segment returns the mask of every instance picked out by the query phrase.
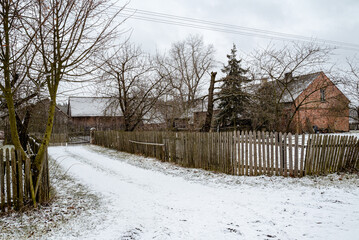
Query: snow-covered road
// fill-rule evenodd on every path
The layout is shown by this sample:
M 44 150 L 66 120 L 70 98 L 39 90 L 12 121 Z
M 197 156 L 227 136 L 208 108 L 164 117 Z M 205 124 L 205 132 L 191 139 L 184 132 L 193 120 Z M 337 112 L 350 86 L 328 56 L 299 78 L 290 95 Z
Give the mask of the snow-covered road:
M 155 160 L 114 151 L 94 146 L 71 146 L 67 147 L 49 147 L 49 154 L 72 176 L 100 197 L 102 206 L 97 209 L 104 215 L 93 214 L 94 219 L 87 219 L 97 223 L 92 231 L 85 231 L 76 238 L 91 239 L 359 239 L 359 180 L 357 176 L 348 175 L 348 179 L 342 179 L 336 175 L 314 179 L 310 178 L 296 179 L 277 177 L 239 177 L 216 174 L 201 170 L 181 168 L 167 163 L 162 163 Z M 70 231 L 66 231 L 67 236 L 61 235 L 61 238 L 74 238 Z M 81 224 L 72 227 L 78 231 L 82 228 Z M 86 218 L 82 225 L 86 225 Z

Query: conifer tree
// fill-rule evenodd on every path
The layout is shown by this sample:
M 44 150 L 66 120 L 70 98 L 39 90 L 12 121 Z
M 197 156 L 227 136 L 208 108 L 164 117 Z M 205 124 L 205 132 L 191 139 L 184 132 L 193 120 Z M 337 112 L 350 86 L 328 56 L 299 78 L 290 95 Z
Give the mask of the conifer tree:
M 239 123 L 239 119 L 243 116 L 245 108 L 245 104 L 247 104 L 249 100 L 249 97 L 247 93 L 243 91 L 243 83 L 248 82 L 248 78 L 244 75 L 249 71 L 240 67 L 241 59 L 238 60 L 236 54 L 237 50 L 235 44 L 233 44 L 233 48 L 231 49 L 231 53 L 227 55 L 228 63 L 221 71 L 227 75 L 222 79 L 222 84 L 221 89 L 219 93 L 219 97 L 220 101 L 219 106 L 220 112 L 217 117 L 217 121 L 220 127 L 224 128 L 229 127 L 234 127 L 235 130 Z

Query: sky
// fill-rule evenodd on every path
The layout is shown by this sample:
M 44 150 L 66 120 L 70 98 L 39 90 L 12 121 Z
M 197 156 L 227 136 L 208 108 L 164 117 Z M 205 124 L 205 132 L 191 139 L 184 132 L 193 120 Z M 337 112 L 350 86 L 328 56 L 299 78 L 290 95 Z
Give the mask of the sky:
M 220 76 L 223 65 L 227 63 L 226 56 L 230 51 L 234 43 L 237 48 L 239 57 L 243 59 L 242 67 L 246 68 L 250 67 L 246 60 L 250 54 L 271 44 L 279 48 L 285 44 L 290 44 L 289 41 L 233 33 L 234 27 L 226 28 L 229 33 L 148 21 L 149 17 L 154 19 L 153 14 L 167 14 L 173 16 L 209 21 L 216 23 L 227 24 L 264 31 L 269 31 L 302 36 L 313 39 L 323 39 L 327 41 L 345 42 L 345 45 L 339 43 L 338 49 L 333 52 L 332 62 L 338 66 L 345 66 L 346 59 L 355 56 L 359 56 L 359 0 L 303 0 L 299 1 L 291 0 L 153 0 L 149 1 L 141 0 L 135 0 L 125 1 L 119 0 L 113 8 L 112 13 L 121 8 L 127 3 L 126 10 L 122 12 L 123 16 L 117 20 L 122 21 L 126 18 L 125 22 L 121 25 L 121 30 L 128 31 L 119 42 L 129 37 L 132 42 L 138 44 L 146 52 L 153 54 L 157 52 L 166 53 L 173 43 L 184 40 L 191 34 L 203 37 L 204 43 L 213 45 L 215 50 L 215 58 L 218 62 L 216 68 L 212 71 L 217 71 Z M 91 96 L 95 95 L 93 88 L 85 88 L 81 87 L 81 93 L 76 93 L 72 91 L 61 94 L 63 100 L 67 99 L 68 95 L 80 95 Z M 147 16 L 147 21 L 135 19 L 136 16 Z M 348 49 L 348 44 L 355 44 L 354 49 Z M 152 16 L 139 13 L 147 10 Z M 161 18 L 165 21 L 172 20 L 168 18 Z M 196 24 L 187 21 L 186 24 Z M 134 17 L 128 18 L 129 13 Z M 134 10 L 138 11 L 133 15 Z
M 303 0 L 299 1 L 289 0 L 175 0 L 153 0 L 149 1 L 139 0 L 132 0 L 128 3 L 127 8 L 135 9 L 190 18 L 235 25 L 263 30 L 299 35 L 316 39 L 323 39 L 348 43 L 359 44 L 359 1 L 355 0 Z M 256 49 L 264 48 L 269 44 L 283 44 L 282 40 L 278 40 L 213 31 L 153 22 L 129 18 L 121 27 L 131 30 L 131 40 L 140 45 L 146 51 L 152 53 L 158 51 L 163 52 L 169 49 L 174 42 L 183 40 L 190 34 L 197 34 L 203 37 L 205 44 L 213 44 L 216 51 L 216 59 L 222 63 L 226 62 L 226 54 L 230 52 L 233 42 L 237 47 L 240 55 L 244 56 Z M 359 55 L 359 49 L 357 45 L 356 50 L 350 49 L 338 49 L 335 53 L 338 59 L 342 60 L 355 54 Z M 125 4 L 121 1 L 117 5 Z

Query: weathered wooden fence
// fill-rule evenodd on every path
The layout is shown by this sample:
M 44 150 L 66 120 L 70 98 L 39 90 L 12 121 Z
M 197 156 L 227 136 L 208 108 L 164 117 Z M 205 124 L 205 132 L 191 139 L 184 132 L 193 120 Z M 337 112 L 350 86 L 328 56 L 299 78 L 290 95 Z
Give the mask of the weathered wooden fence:
M 127 152 L 157 158 L 163 161 L 173 162 L 185 167 L 201 168 L 236 175 L 274 175 L 300 177 L 306 175 L 315 175 L 332 173 L 348 168 L 359 168 L 359 144 L 358 139 L 354 137 L 329 135 L 298 135 L 262 132 L 230 132 L 212 133 L 136 132 L 124 132 L 109 131 L 105 132 L 95 132 L 94 139 L 95 144 Z
M 0 207 L 2 212 L 13 210 L 21 210 L 25 204 L 31 201 L 30 183 L 31 171 L 31 162 L 30 158 L 23 159 L 20 152 L 16 152 L 13 146 L 7 146 L 0 149 L 0 195 L 1 193 L 0 202 Z M 49 200 L 49 189 L 48 156 L 46 151 L 44 165 L 44 171 L 42 177 L 42 184 L 38 191 L 37 199 L 39 203 Z

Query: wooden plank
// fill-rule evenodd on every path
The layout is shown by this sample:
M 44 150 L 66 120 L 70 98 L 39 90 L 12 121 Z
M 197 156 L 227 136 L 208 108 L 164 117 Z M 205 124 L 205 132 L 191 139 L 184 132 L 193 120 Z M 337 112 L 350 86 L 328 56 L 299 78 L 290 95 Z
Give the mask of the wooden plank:
M 342 164 L 345 152 L 345 147 L 349 138 L 347 137 L 349 136 L 343 136 L 342 139 L 340 147 L 340 151 L 338 157 L 337 167 L 337 171 L 341 171 L 342 169 L 342 165 L 344 164 Z
M 237 160 L 238 152 L 238 132 L 236 131 L 233 132 L 232 149 L 232 161 L 233 175 L 238 175 L 238 158 Z
M 257 132 L 258 140 L 258 174 L 261 175 L 263 174 L 262 159 L 262 152 L 261 154 L 262 148 L 262 136 L 260 131 Z
M 277 133 L 275 133 L 275 166 L 276 170 L 275 171 L 277 176 L 280 175 L 279 172 L 279 157 L 278 150 L 279 134 Z
M 253 131 L 253 152 L 254 150 L 253 157 L 254 173 L 255 176 L 258 175 L 258 160 L 257 151 L 258 151 L 257 147 L 258 143 L 257 145 L 257 139 L 256 135 L 257 135 L 255 131 Z
M 17 160 L 18 166 L 17 164 L 18 176 L 18 208 L 21 209 L 22 209 L 24 203 L 23 202 L 23 188 L 22 171 L 23 173 L 22 167 L 22 163 L 21 152 L 19 151 L 17 151 Z
M 283 135 L 283 150 L 282 148 L 283 156 L 283 163 L 282 161 L 283 169 L 283 176 L 287 177 L 288 176 L 287 167 L 287 158 L 288 160 L 287 155 L 287 135 L 285 132 Z
M 315 173 L 315 165 L 318 158 L 317 157 L 318 148 L 320 139 L 320 135 L 316 134 L 315 136 L 314 134 L 314 138 L 312 146 L 312 156 L 310 160 L 311 160 L 310 165 L 310 175 L 316 174 Z
M 245 163 L 245 175 L 248 176 L 249 174 L 249 167 L 248 152 L 248 133 L 246 130 L 245 135 L 245 157 L 244 155 Z
M 227 132 L 226 137 L 226 165 L 225 172 L 226 174 L 230 174 L 231 170 L 231 151 L 230 147 L 231 143 L 231 133 L 233 132 Z
M 30 190 L 30 164 L 31 166 L 30 160 L 28 157 L 25 161 L 25 174 L 24 195 L 25 200 L 28 200 L 30 197 L 30 193 L 31 195 Z
M 317 135 L 313 135 L 313 134 L 309 136 L 307 146 L 308 146 L 305 159 L 305 175 L 311 175 L 312 173 L 312 164 L 314 156 L 314 145 L 317 137 Z
M 359 140 L 358 137 L 355 145 L 354 147 L 355 149 L 355 154 L 353 158 L 353 168 L 359 169 Z
M 307 167 L 306 165 L 307 172 L 306 170 L 306 175 L 312 175 L 313 173 L 313 167 L 315 156 L 316 146 L 318 139 L 319 135 L 316 134 L 314 135 L 315 134 L 311 135 L 310 144 L 310 151 L 308 156 L 308 161 L 306 161 Z
M 299 155 L 298 157 L 299 153 L 298 140 L 298 135 L 296 132 L 295 136 L 294 149 L 294 177 L 297 177 L 298 175 L 298 167 Z
M 289 175 L 292 176 L 294 175 L 293 170 L 293 156 L 292 139 L 292 135 L 290 132 L 288 135 L 288 146 L 289 154 L 288 158 L 289 164 Z
M 341 136 L 335 136 L 333 146 L 333 150 L 330 164 L 329 169 L 330 172 L 335 172 L 336 170 L 336 166 L 337 158 L 339 150 L 338 151 L 339 147 L 341 138 Z
M 245 134 L 242 130 L 241 135 L 241 174 L 242 176 L 245 175 Z
M 353 156 L 353 168 L 355 168 L 359 169 L 357 166 L 358 164 L 359 166 L 359 139 L 357 138 L 356 137 L 356 142 L 354 148 L 355 154 Z
M 270 153 L 269 138 L 269 133 L 267 132 L 265 133 L 266 137 L 266 145 L 267 153 L 266 151 L 267 155 L 267 164 L 266 162 L 267 170 L 267 175 L 271 175 L 271 171 L 269 170 L 271 170 L 270 161 Z
M 336 165 L 339 151 L 339 147 L 341 139 L 341 137 L 339 136 L 335 136 L 334 145 L 334 147 L 331 160 L 329 168 L 330 168 L 329 171 L 331 172 L 335 172 L 336 170 Z
M 270 135 L 270 141 L 271 139 L 270 144 L 271 148 L 270 150 L 271 154 L 270 157 L 271 161 L 270 159 L 271 163 L 271 174 L 274 175 L 275 173 L 274 157 L 274 133 L 271 132 Z
M 318 175 L 318 169 L 320 158 L 320 156 L 322 148 L 321 149 L 322 145 L 323 137 L 324 136 L 318 135 L 318 140 L 316 144 L 316 149 L 314 161 L 313 170 L 314 174 Z
M 0 148 L 0 197 L 1 195 L 0 202 L 0 208 L 3 213 L 5 210 L 5 175 L 4 156 L 4 152 L 2 148 Z
M 301 177 L 305 175 L 305 168 L 304 170 L 305 163 L 304 165 L 305 160 L 304 155 L 305 157 L 305 138 L 306 138 L 304 134 L 302 134 L 301 148 L 300 163 L 300 175 Z
M 327 147 L 328 143 L 328 135 L 326 135 L 323 137 L 323 141 L 321 147 L 321 152 L 318 164 L 317 174 L 323 174 L 324 172 L 324 168 L 326 160 Z
M 345 168 L 351 168 L 353 155 L 354 153 L 354 146 L 356 142 L 356 139 L 353 135 L 352 138 L 349 144 L 348 145 L 348 153 L 345 165 Z
M 323 173 L 326 174 L 328 173 L 329 167 L 331 160 L 332 156 L 333 144 L 334 143 L 333 141 L 335 136 L 331 135 L 329 137 L 328 135 L 327 148 L 327 149 L 325 157 L 325 161 L 323 165 Z
M 7 200 L 8 210 L 12 209 L 11 208 L 11 191 L 10 172 L 11 174 L 10 167 L 10 155 L 9 150 L 7 147 L 5 156 L 6 166 L 6 184 L 7 196 Z
M 253 176 L 253 154 L 252 150 L 253 144 L 253 135 L 251 130 L 249 133 L 249 144 L 248 142 L 249 148 L 249 172 L 250 176 Z
M 280 132 L 278 137 L 279 147 L 279 175 L 282 176 L 283 176 L 283 164 L 284 160 L 282 159 L 284 159 L 283 144 L 283 134 L 281 133 Z
M 236 161 L 237 149 L 236 145 L 237 137 L 236 139 L 237 132 L 235 131 L 232 132 L 231 143 L 231 167 L 232 175 L 237 175 L 236 170 L 236 165 L 237 165 Z
M 265 145 L 266 147 L 265 138 L 265 132 L 263 132 L 261 133 L 262 141 L 262 160 L 263 174 L 267 173 L 266 158 Z
M 17 172 L 17 167 L 15 155 L 15 151 L 13 148 L 10 153 L 11 157 L 11 167 L 12 185 L 12 198 L 15 210 L 18 210 L 18 203 L 17 186 L 17 176 L 16 178 Z

